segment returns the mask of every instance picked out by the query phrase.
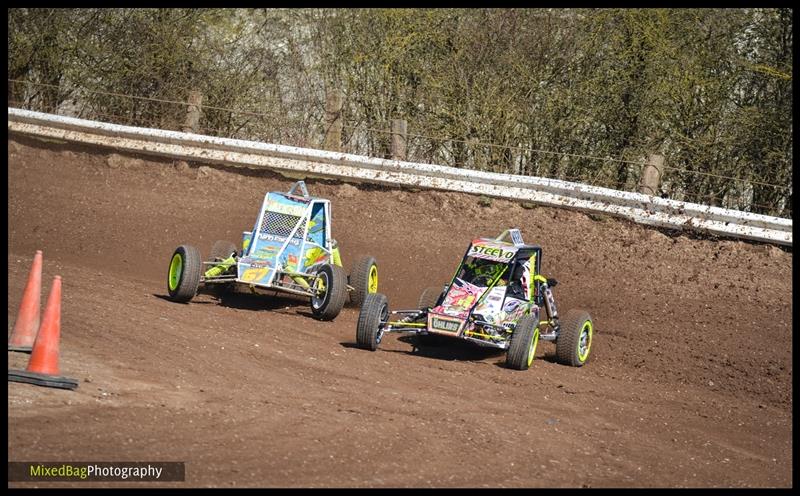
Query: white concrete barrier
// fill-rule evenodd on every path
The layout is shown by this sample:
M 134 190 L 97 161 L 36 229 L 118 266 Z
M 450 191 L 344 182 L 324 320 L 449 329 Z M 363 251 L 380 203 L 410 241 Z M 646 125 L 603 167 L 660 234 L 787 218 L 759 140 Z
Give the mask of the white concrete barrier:
M 436 165 L 389 160 L 328 151 L 215 137 L 171 131 L 118 125 L 9 108 L 8 113 L 8 131 L 13 132 L 194 161 L 203 161 L 237 166 L 264 167 L 280 172 L 340 179 L 464 192 L 609 214 L 627 218 L 642 224 L 689 230 L 792 246 L 792 220 L 621 191 L 552 179 L 477 171 Z

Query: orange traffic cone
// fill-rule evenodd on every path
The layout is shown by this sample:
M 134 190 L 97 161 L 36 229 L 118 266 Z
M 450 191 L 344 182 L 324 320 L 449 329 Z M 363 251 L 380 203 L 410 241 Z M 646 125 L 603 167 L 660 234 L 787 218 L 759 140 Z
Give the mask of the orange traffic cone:
M 30 383 L 42 386 L 69 389 L 74 389 L 79 385 L 75 379 L 59 376 L 59 349 L 61 312 L 60 308 L 61 294 L 61 276 L 55 276 L 47 302 L 39 331 L 33 346 L 33 350 L 26 371 L 8 370 L 9 381 Z
M 8 343 L 8 350 L 13 351 L 30 353 L 35 340 L 40 323 L 40 307 L 42 260 L 42 251 L 37 249 L 24 291 L 17 318 Z

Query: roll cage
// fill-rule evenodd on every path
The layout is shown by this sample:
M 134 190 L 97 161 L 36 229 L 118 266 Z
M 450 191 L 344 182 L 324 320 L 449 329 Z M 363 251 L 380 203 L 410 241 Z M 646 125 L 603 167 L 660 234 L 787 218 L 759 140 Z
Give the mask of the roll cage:
M 470 270 L 465 266 L 471 262 L 470 258 L 476 258 L 472 254 L 476 246 L 486 246 L 485 242 L 491 242 L 491 246 L 502 243 L 507 237 L 516 241 L 506 247 L 514 246 L 513 255 L 505 261 L 495 260 L 496 264 L 502 265 L 503 269 L 496 272 L 479 300 L 475 301 L 470 310 L 474 310 L 497 284 L 505 279 L 507 288 L 504 297 L 508 296 L 512 290 L 517 298 L 520 294 L 527 295 L 526 300 L 532 304 L 539 305 L 543 303 L 542 290 L 541 285 L 548 280 L 540 275 L 542 254 L 542 246 L 522 244 L 518 229 L 508 229 L 495 239 L 480 238 L 472 242 L 469 246 L 450 281 L 444 288 L 443 295 L 449 292 L 461 274 Z M 530 262 L 530 272 L 529 281 L 521 281 L 525 261 Z M 480 260 L 494 261 L 485 258 Z

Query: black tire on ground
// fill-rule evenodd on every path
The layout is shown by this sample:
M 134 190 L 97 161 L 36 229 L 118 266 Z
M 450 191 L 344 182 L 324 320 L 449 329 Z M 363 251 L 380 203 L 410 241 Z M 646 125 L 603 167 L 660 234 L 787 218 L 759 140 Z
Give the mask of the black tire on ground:
M 170 299 L 177 302 L 188 302 L 196 295 L 199 286 L 202 269 L 202 259 L 199 251 L 196 247 L 189 245 L 181 245 L 174 252 L 170 262 L 167 285 Z M 173 275 L 173 264 L 177 264 L 174 266 L 175 271 Z M 176 256 L 180 259 L 176 261 Z
M 388 301 L 386 296 L 380 293 L 368 293 L 361 307 L 357 324 L 356 338 L 358 347 L 372 351 L 375 351 L 380 343 L 383 333 L 379 326 L 380 322 L 388 319 Z
M 539 335 L 538 323 L 539 325 L 538 317 L 533 315 L 526 315 L 521 318 L 517 324 L 512 334 L 510 345 L 507 352 L 506 359 L 506 364 L 509 368 L 517 370 L 527 370 L 534 359 Z
M 352 268 L 349 278 L 349 283 L 354 289 L 350 292 L 349 297 L 350 303 L 354 306 L 362 306 L 367 294 L 373 293 L 377 292 L 377 285 L 370 292 L 370 277 L 373 270 L 377 280 L 377 263 L 374 257 L 370 256 L 365 256 L 360 258 Z
M 347 277 L 343 268 L 336 265 L 326 264 L 321 266 L 317 273 L 317 278 L 322 280 L 326 291 L 321 296 L 315 296 L 311 298 L 311 307 L 313 315 L 320 320 L 332 320 L 339 314 L 343 307 L 347 298 Z
M 556 341 L 556 353 L 558 362 L 567 365 L 577 367 L 583 366 L 589 358 L 593 334 L 593 323 L 588 312 L 580 310 L 569 310 L 560 320 L 560 329 L 558 338 Z

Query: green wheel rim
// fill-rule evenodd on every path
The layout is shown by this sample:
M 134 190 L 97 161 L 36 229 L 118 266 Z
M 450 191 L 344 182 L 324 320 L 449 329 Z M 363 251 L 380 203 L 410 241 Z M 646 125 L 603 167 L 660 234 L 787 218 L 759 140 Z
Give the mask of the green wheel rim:
M 369 272 L 368 285 L 368 293 L 376 293 L 378 288 L 378 273 L 376 265 L 372 265 Z
M 528 353 L 527 362 L 527 366 L 530 367 L 535 357 L 535 353 L 538 342 L 539 336 L 539 331 L 538 327 L 534 330 L 534 334 L 532 338 Z
M 182 272 L 183 261 L 182 257 L 179 253 L 175 253 L 172 258 L 170 265 L 169 272 L 168 285 L 170 290 L 172 291 L 176 290 L 180 281 L 181 276 Z
M 592 340 L 592 325 L 591 321 L 586 321 L 583 325 L 579 337 L 577 347 L 578 358 L 581 363 L 585 361 L 588 357 Z

